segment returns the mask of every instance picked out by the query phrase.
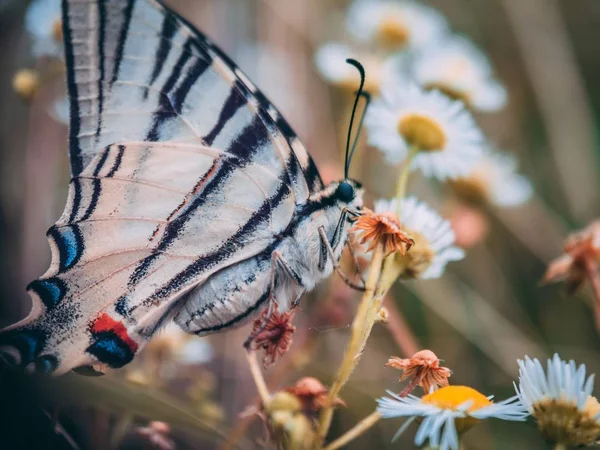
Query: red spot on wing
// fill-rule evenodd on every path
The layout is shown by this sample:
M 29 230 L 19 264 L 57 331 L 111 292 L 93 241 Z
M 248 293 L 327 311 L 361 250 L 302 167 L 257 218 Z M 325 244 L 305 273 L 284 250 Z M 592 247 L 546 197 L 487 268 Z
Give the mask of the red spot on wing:
M 138 350 L 138 344 L 134 340 L 129 337 L 127 329 L 122 322 L 116 320 L 106 313 L 104 313 L 94 321 L 91 327 L 91 332 L 95 334 L 103 332 L 114 332 L 130 349 L 134 353 Z

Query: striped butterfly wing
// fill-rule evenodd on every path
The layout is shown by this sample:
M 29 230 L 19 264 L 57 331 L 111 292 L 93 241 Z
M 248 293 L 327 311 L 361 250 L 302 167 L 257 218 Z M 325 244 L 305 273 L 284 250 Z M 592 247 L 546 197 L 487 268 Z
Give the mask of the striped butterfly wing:
M 53 255 L 49 270 L 27 288 L 34 302 L 30 315 L 5 334 L 4 349 L 20 365 L 36 371 L 62 373 L 73 368 L 101 363 L 117 368 L 129 362 L 162 321 L 176 313 L 176 300 L 219 270 L 263 251 L 290 222 L 298 206 L 323 185 L 313 162 L 285 120 L 224 53 L 177 15 L 153 0 L 63 0 L 63 18 L 71 114 L 69 148 L 72 176 L 66 208 L 58 223 L 47 232 Z

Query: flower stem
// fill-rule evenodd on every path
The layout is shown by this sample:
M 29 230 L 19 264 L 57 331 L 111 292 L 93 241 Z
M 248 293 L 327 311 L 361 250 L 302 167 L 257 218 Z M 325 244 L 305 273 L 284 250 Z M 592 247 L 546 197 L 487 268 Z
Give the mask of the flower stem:
M 346 348 L 342 362 L 340 366 L 336 377 L 329 391 L 328 402 L 328 407 L 324 408 L 321 414 L 318 432 L 320 443 L 324 440 L 330 427 L 333 414 L 333 409 L 334 401 L 342 388 L 346 383 L 359 361 L 360 357 L 363 352 L 366 342 L 376 318 L 376 314 L 372 313 L 374 309 L 374 304 L 378 303 L 375 297 L 375 292 L 380 276 L 384 254 L 383 246 L 379 242 L 374 250 L 371 264 L 369 270 L 364 293 L 352 324 L 351 333 L 351 338 Z
M 564 444 L 560 443 L 556 443 L 554 447 L 552 448 L 555 450 L 567 450 L 567 448 Z
M 382 416 L 378 411 L 375 411 L 363 419 L 352 428 L 340 437 L 328 445 L 324 450 L 334 450 L 338 449 L 347 444 L 361 435 L 375 424 L 380 420 Z
M 263 405 L 266 405 L 270 399 L 270 395 L 264 378 L 256 357 L 256 353 L 252 350 L 247 352 L 247 358 L 250 370 L 256 386 L 260 398 Z
M 397 215 L 400 220 L 401 217 L 402 200 L 405 196 L 409 178 L 411 166 L 414 158 L 420 149 L 414 146 L 409 148 L 409 153 L 402 167 L 398 178 L 396 190 L 397 211 Z

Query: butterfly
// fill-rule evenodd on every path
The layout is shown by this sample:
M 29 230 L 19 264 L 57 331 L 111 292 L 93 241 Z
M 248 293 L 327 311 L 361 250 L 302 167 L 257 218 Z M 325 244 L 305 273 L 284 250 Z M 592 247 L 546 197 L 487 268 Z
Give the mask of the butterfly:
M 66 207 L 60 219 L 47 233 L 53 257 L 48 272 L 27 286 L 33 305 L 28 317 L 6 329 L 0 339 L 0 351 L 6 360 L 28 372 L 62 374 L 73 369 L 102 372 L 127 365 L 160 327 L 171 320 L 186 332 L 201 335 L 224 331 L 243 323 L 262 307 L 276 301 L 282 310 L 295 306 L 301 295 L 334 271 L 345 245 L 352 218 L 362 207 L 363 188 L 347 176 L 350 157 L 346 151 L 346 179 L 324 185 L 312 159 L 285 119 L 223 51 L 180 16 L 155 0 L 63 0 L 63 25 L 70 112 L 69 147 L 71 178 Z

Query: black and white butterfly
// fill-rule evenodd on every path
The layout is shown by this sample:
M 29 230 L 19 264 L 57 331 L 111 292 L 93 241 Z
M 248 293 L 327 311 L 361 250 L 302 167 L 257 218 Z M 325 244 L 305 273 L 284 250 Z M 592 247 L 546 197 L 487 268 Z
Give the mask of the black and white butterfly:
M 63 22 L 70 107 L 69 152 L 72 176 L 65 212 L 47 234 L 52 250 L 52 264 L 46 273 L 27 287 L 34 304 L 28 317 L 6 330 L 0 342 L 4 358 L 28 371 L 61 374 L 78 367 L 115 368 L 129 363 L 160 326 L 171 319 L 186 332 L 202 335 L 230 329 L 275 299 L 282 310 L 294 306 L 302 294 L 332 272 L 346 243 L 350 214 L 362 206 L 362 188 L 349 179 L 324 186 L 311 157 L 279 112 L 219 48 L 182 18 L 155 0 L 63 0 Z

